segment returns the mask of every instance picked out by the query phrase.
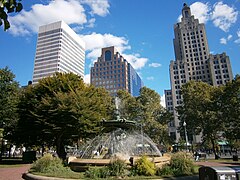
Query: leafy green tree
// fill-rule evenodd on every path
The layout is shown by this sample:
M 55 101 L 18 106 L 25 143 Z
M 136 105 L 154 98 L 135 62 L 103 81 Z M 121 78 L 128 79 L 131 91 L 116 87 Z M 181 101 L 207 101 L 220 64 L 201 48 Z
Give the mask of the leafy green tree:
M 185 121 L 187 125 L 187 129 L 188 135 L 197 135 L 202 134 L 203 141 L 209 141 L 212 143 L 212 147 L 215 154 L 216 155 L 215 149 L 217 140 L 219 136 L 224 129 L 224 121 L 222 117 L 221 108 L 220 97 L 222 96 L 222 92 L 223 88 L 221 87 L 214 87 L 203 82 L 191 81 L 182 86 L 181 93 L 183 97 L 183 104 L 177 108 L 179 116 L 181 126 L 180 127 L 180 131 L 183 130 L 183 122 Z
M 168 135 L 167 127 L 167 123 L 173 118 L 172 114 L 167 111 L 166 109 L 161 106 L 160 101 L 160 95 L 153 90 L 150 89 L 146 87 L 142 87 L 140 91 L 140 95 L 137 97 L 133 97 L 127 92 L 122 90 L 118 91 L 117 96 L 121 99 L 120 108 L 121 117 L 123 117 L 129 120 L 132 120 L 137 122 L 139 130 L 140 128 L 157 143 L 167 145 L 170 143 L 170 139 Z
M 0 27 L 3 23 L 4 25 L 4 29 L 5 31 L 10 28 L 10 24 L 8 20 L 8 15 L 9 13 L 20 12 L 23 8 L 22 3 L 21 5 L 21 0 L 18 1 L 14 0 L 0 0 Z
M 49 77 L 42 80 L 37 84 L 26 88 L 20 99 L 19 110 L 20 117 L 17 130 L 16 131 L 16 137 L 18 137 L 18 142 L 28 143 L 33 145 L 40 144 L 44 142 L 47 144 L 56 146 L 57 153 L 60 158 L 65 159 L 66 155 L 64 145 L 75 138 L 79 138 L 84 139 L 96 135 L 100 129 L 98 125 L 99 122 L 103 117 L 107 119 L 108 115 L 107 110 L 111 102 L 111 98 L 105 89 L 85 85 L 82 79 L 78 76 L 71 73 L 67 74 L 56 73 L 53 77 Z
M 126 91 L 122 90 L 119 90 L 117 93 L 117 97 L 120 98 L 120 104 L 119 108 L 120 114 L 121 117 L 129 120 L 136 121 L 139 119 L 139 114 L 138 116 L 140 105 L 140 104 L 136 99 L 135 97 L 131 96 L 131 94 Z
M 140 91 L 140 95 L 141 96 L 137 97 L 137 100 L 140 104 L 139 119 L 143 126 L 144 132 L 146 132 L 155 142 L 160 144 L 162 143 L 166 145 L 169 143 L 169 139 L 168 135 L 167 124 L 172 118 L 172 114 L 169 113 L 166 109 L 162 107 L 160 103 L 161 99 L 160 100 L 160 95 L 153 90 L 150 89 L 146 87 L 142 87 Z
M 20 90 L 18 82 L 14 80 L 15 76 L 10 70 L 8 67 L 4 67 L 6 68 L 0 69 L 0 115 L 0 126 L 1 128 L 4 124 L 4 127 L 10 130 L 12 126 L 14 126 L 17 120 L 17 114 L 16 112 L 18 100 L 19 90 Z M 4 131 L 7 132 L 9 131 Z
M 18 117 L 16 112 L 17 108 L 19 89 L 19 84 L 14 80 L 15 76 L 9 69 L 10 68 L 6 67 L 2 69 L 0 69 L 0 118 L 0 139 L 3 143 L 2 138 L 9 139 L 9 136 L 11 136 L 15 125 Z M 3 148 L 1 145 L 1 152 L 0 159 L 2 158 Z
M 240 140 L 240 133 L 239 129 L 240 123 L 240 77 L 238 74 L 233 81 L 226 84 L 226 85 L 224 89 L 223 94 L 221 98 L 221 102 L 222 106 L 221 105 L 222 117 L 223 117 L 225 122 L 226 122 L 225 131 L 225 135 L 228 140 L 230 143 L 231 144 L 235 144 L 233 143 L 237 141 L 235 140 Z

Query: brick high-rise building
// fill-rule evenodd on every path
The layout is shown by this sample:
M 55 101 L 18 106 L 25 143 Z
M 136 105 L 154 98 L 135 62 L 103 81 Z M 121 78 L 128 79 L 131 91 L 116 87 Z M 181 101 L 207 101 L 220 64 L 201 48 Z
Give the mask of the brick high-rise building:
M 94 67 L 91 67 L 91 71 L 90 78 L 91 84 L 95 86 L 96 87 L 103 87 L 105 88 L 114 96 L 118 90 L 125 90 L 134 96 L 138 96 L 139 94 L 140 88 L 143 87 L 143 83 L 141 79 L 134 69 L 120 53 L 118 52 L 114 46 L 103 48 L 102 49 L 102 54 L 94 64 Z
M 180 93 L 181 86 L 187 82 L 191 80 L 202 81 L 215 86 L 226 84 L 226 82 L 232 80 L 233 78 L 229 57 L 225 53 L 214 55 L 210 54 L 205 27 L 204 23 L 199 23 L 199 20 L 194 18 L 189 7 L 184 3 L 182 11 L 182 15 L 181 22 L 176 23 L 174 26 L 174 44 L 175 60 L 171 61 L 169 69 L 170 73 L 171 89 L 169 90 L 165 90 L 166 108 L 174 113 L 174 120 L 169 123 L 169 133 L 172 138 L 178 142 L 180 135 L 177 130 L 179 126 L 179 122 L 175 108 L 182 104 L 182 97 Z M 193 141 L 199 141 L 200 139 L 196 136 Z
M 71 72 L 80 76 L 84 77 L 85 53 L 85 43 L 81 39 L 67 24 L 62 21 L 57 22 L 46 25 L 40 26 L 39 29 L 37 44 L 35 59 L 34 68 L 33 80 L 33 84 L 37 83 L 41 79 L 50 76 L 56 72 L 61 72 L 66 73 Z

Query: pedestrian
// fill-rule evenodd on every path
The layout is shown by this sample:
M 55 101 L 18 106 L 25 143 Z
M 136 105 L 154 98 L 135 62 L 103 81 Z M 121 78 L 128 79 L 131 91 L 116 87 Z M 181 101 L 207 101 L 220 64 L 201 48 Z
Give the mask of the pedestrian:
M 200 154 L 199 153 L 197 150 L 194 154 L 195 158 L 195 161 L 198 161 L 199 159 Z

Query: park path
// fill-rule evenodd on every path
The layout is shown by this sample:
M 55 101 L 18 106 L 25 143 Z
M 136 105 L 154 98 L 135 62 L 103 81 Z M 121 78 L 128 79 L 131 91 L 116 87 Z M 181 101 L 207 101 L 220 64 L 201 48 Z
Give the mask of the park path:
M 32 165 L 28 164 L 23 164 L 25 165 L 22 165 L 18 167 L 14 167 L 0 168 L 0 180 L 21 180 L 22 178 L 22 174 L 26 172 L 30 167 Z
M 199 161 L 194 163 L 200 166 L 239 166 L 240 164 L 240 163 L 227 163 L 221 162 L 223 163 L 219 162 L 213 162 L 203 161 Z

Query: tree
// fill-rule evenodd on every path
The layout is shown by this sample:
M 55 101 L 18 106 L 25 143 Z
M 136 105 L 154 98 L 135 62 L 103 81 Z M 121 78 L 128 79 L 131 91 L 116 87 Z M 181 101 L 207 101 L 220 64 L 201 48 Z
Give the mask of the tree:
M 142 87 L 140 91 L 140 96 L 136 97 L 131 96 L 128 92 L 122 90 L 118 91 L 117 96 L 121 99 L 120 108 L 121 117 L 125 118 L 129 120 L 136 121 L 137 124 L 139 129 L 142 128 L 145 133 L 157 143 L 167 145 L 170 141 L 167 130 L 167 123 L 173 118 L 172 114 L 167 111 L 166 109 L 161 106 L 160 101 L 160 95 L 153 90 L 150 89 L 146 87 Z
M 71 73 L 67 74 L 56 73 L 53 77 L 49 77 L 42 80 L 36 85 L 27 87 L 21 97 L 19 105 L 19 111 L 20 117 L 16 133 L 17 141 L 33 145 L 40 144 L 44 142 L 47 144 L 56 146 L 57 153 L 60 158 L 65 159 L 66 155 L 64 145 L 70 141 L 77 138 L 88 138 L 95 135 L 99 132 L 100 128 L 98 125 L 101 119 L 108 117 L 107 109 L 111 104 L 111 98 L 105 89 L 85 85 L 82 79 L 78 76 Z
M 120 104 L 119 108 L 120 114 L 121 117 L 132 121 L 137 121 L 139 118 L 139 114 L 138 116 L 140 105 L 138 101 L 137 101 L 135 97 L 131 96 L 131 94 L 126 91 L 122 90 L 119 90 L 117 93 L 117 97 L 120 98 Z
M 183 122 L 185 121 L 187 125 L 187 129 L 188 135 L 197 135 L 202 134 L 203 141 L 211 141 L 213 150 L 216 156 L 215 146 L 216 148 L 216 142 L 219 137 L 224 129 L 224 121 L 222 117 L 222 112 L 220 111 L 221 107 L 220 99 L 222 95 L 223 87 L 214 87 L 206 83 L 202 82 L 193 81 L 189 81 L 189 82 L 182 86 L 181 93 L 183 97 L 183 101 L 182 105 L 177 108 L 178 113 L 181 126 L 180 127 L 180 131 L 183 130 Z
M 225 87 L 223 93 L 221 100 L 222 108 L 221 106 L 222 116 L 226 124 L 225 129 L 225 135 L 228 140 L 232 145 L 239 140 L 240 140 L 240 133 L 239 129 L 240 123 L 240 77 L 238 74 L 232 82 L 228 82 Z
M 10 28 L 10 24 L 8 20 L 8 14 L 11 13 L 16 12 L 20 12 L 23 8 L 22 4 L 20 2 L 21 0 L 18 1 L 14 0 L 0 0 L 0 27 L 3 23 L 4 25 L 4 29 L 5 31 Z
M 20 91 L 18 82 L 14 80 L 15 76 L 9 69 L 10 68 L 6 67 L 2 69 L 0 69 L 0 114 L 0 126 L 3 126 L 3 124 L 5 128 L 10 128 L 16 123 L 17 117 L 16 110 L 18 101 L 19 89 Z
M 8 138 L 10 137 L 7 137 L 12 135 L 12 131 L 16 123 L 17 119 L 17 115 L 16 110 L 18 99 L 19 87 L 18 83 L 14 80 L 15 76 L 8 68 L 9 67 L 4 67 L 6 68 L 0 69 L 0 119 L 0 130 L 1 142 L 3 142 L 3 138 Z M 2 158 L 3 150 L 3 146 L 2 148 L 3 143 L 1 143 L 1 152 L 0 159 Z
M 140 96 L 136 98 L 138 100 L 136 101 L 140 103 L 140 111 L 138 117 L 143 126 L 144 132 L 146 132 L 150 138 L 151 138 L 156 142 L 160 144 L 162 143 L 166 145 L 169 143 L 169 140 L 167 128 L 167 123 L 173 118 L 171 114 L 164 108 L 161 106 L 160 101 L 160 95 L 153 90 L 150 89 L 146 87 L 142 87 L 140 91 Z

